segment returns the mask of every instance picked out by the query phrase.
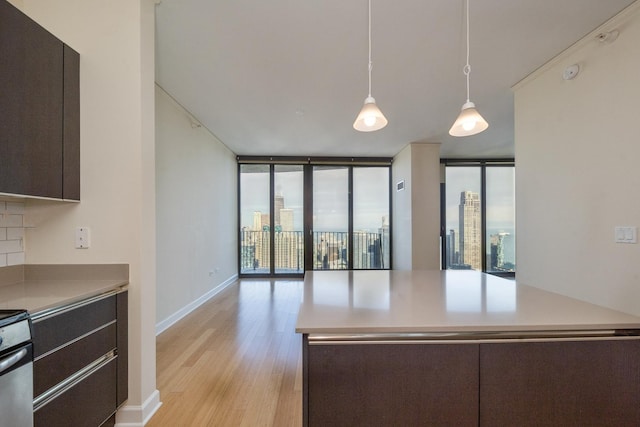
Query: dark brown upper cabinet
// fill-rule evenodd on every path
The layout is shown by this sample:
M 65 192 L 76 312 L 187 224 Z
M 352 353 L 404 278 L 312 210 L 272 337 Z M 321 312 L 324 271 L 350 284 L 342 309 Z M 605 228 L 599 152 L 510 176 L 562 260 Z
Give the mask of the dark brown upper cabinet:
M 19 195 L 74 200 L 80 200 L 80 161 L 79 54 L 65 44 L 5 0 L 0 0 L 0 82 L 3 92 L 0 98 L 0 192 Z

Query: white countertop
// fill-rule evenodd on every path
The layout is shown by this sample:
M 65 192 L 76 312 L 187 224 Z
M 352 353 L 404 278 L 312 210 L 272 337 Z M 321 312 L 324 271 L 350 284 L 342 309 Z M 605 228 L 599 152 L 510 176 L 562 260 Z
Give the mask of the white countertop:
M 296 326 L 296 332 L 314 334 L 351 334 L 457 332 L 573 331 L 627 329 L 640 329 L 640 318 L 627 314 L 532 287 L 518 284 L 514 281 L 474 271 L 463 270 L 423 271 L 378 270 L 374 271 L 315 271 L 306 273 L 303 297 Z
M 0 309 L 25 309 L 32 314 L 51 308 L 61 306 L 117 289 L 127 285 L 128 280 L 123 279 L 86 280 L 28 280 L 15 284 L 0 286 Z

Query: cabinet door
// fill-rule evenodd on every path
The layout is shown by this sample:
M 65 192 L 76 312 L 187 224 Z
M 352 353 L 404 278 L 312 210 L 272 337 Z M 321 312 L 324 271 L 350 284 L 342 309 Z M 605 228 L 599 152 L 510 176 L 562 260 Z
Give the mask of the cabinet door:
M 33 333 L 34 351 L 36 359 L 42 355 L 69 343 L 116 320 L 116 296 L 110 296 L 85 305 L 80 306 L 46 318 L 38 319 L 33 322 Z
M 2 55 L 0 62 L 0 81 L 3 85 L 0 101 L 0 192 L 56 198 L 62 198 L 63 54 L 63 43 L 6 1 L 2 0 L 0 4 L 0 51 Z
M 37 397 L 111 351 L 116 350 L 116 324 L 111 324 L 100 329 L 77 340 L 72 341 L 63 347 L 34 361 L 34 397 Z
M 480 426 L 562 426 L 640 426 L 640 340 L 627 341 L 534 342 L 519 343 L 482 344 L 480 348 Z
M 314 426 L 457 426 L 478 426 L 478 344 L 368 344 L 308 345 L 305 356 L 305 425 Z
M 115 397 L 116 393 L 116 366 L 115 359 L 112 360 L 90 375 L 84 378 L 72 387 L 34 412 L 34 427 L 95 427 L 100 425 L 111 417 L 116 409 Z
M 117 349 L 117 405 L 120 406 L 128 399 L 128 291 L 117 294 Z
M 70 200 L 80 200 L 80 99 L 79 84 L 80 70 L 79 66 L 80 58 L 79 54 L 68 46 L 64 44 L 64 86 L 63 141 L 63 198 Z

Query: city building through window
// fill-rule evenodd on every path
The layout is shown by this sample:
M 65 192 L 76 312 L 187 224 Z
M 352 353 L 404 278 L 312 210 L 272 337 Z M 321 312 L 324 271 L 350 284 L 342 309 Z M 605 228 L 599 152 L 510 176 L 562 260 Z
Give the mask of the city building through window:
M 514 276 L 516 271 L 515 256 L 515 172 L 513 161 L 464 161 L 442 160 L 445 168 L 443 191 L 444 206 L 442 210 L 441 226 L 443 269 L 471 269 L 506 276 Z
M 245 163 L 239 157 L 239 271 L 242 276 L 302 275 L 305 270 L 391 269 L 390 172 L 390 158 L 359 165 L 357 161 L 331 163 L 325 159 L 316 164 L 310 159 L 299 160 L 300 164 L 289 158 L 282 164 L 277 162 L 263 163 L 253 158 Z

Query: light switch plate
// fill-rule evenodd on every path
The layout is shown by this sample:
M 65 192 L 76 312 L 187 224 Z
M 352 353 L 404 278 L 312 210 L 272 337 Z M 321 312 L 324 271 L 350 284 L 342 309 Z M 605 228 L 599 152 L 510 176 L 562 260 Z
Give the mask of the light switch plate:
M 637 243 L 637 227 L 633 226 L 615 226 L 615 234 L 614 241 L 617 243 L 633 243 L 633 244 Z
M 90 231 L 88 227 L 77 227 L 75 233 L 75 247 L 78 249 L 86 249 L 90 247 Z

